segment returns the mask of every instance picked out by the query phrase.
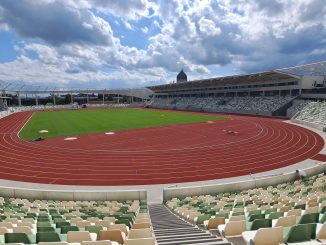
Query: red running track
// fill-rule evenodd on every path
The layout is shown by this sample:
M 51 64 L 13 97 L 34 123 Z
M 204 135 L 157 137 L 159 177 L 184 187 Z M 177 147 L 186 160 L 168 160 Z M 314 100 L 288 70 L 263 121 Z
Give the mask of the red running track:
M 73 185 L 141 185 L 198 181 L 233 177 L 275 169 L 293 164 L 316 156 L 324 146 L 324 140 L 317 134 L 304 128 L 283 122 L 277 119 L 241 116 L 229 116 L 231 120 L 185 124 L 134 130 L 117 131 L 114 135 L 96 134 L 77 136 L 78 140 L 70 141 L 65 141 L 61 138 L 53 138 L 38 142 L 29 142 L 21 140 L 17 135 L 19 131 L 32 115 L 32 111 L 13 114 L 0 120 L 0 179 L 39 183 Z M 239 131 L 239 135 L 228 135 L 223 130 Z

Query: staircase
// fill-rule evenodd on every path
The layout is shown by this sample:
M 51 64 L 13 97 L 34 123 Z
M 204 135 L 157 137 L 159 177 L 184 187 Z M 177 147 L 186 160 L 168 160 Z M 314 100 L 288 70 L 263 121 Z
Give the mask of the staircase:
M 232 244 L 221 238 L 211 235 L 208 231 L 204 231 L 193 225 L 183 220 L 177 216 L 172 213 L 165 205 L 161 204 L 157 204 L 153 205 L 149 205 L 149 211 L 154 232 L 158 245 L 185 245 L 189 244 L 204 245 L 230 245 Z

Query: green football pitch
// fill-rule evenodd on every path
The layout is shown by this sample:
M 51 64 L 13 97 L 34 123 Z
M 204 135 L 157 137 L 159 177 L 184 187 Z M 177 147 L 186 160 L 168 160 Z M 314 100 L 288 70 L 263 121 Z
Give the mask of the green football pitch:
M 46 138 L 68 136 L 111 131 L 130 129 L 152 127 L 176 124 L 209 121 L 224 120 L 224 117 L 213 115 L 205 115 L 177 112 L 130 108 L 126 109 L 77 110 L 49 111 L 35 112 L 28 122 L 20 132 L 20 138 L 27 140 L 31 140 L 39 137 Z M 39 134 L 40 130 L 47 130 L 49 133 Z

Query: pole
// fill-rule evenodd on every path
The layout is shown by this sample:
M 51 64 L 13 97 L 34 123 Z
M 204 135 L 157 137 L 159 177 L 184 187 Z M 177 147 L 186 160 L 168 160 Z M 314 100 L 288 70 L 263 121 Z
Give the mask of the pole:
M 105 95 L 103 92 L 102 103 L 104 106 Z

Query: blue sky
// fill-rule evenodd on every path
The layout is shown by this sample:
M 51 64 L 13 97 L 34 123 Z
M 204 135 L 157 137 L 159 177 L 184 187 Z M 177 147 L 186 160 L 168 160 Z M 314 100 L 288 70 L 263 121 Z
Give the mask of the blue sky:
M 326 60 L 326 8 L 324 0 L 165 0 L 158 1 L 142 0 L 0 0 L 0 80 L 7 82 L 21 82 L 37 86 L 102 88 L 139 87 L 170 82 L 174 80 L 178 71 L 183 68 L 191 80 L 219 76 L 256 72 L 316 62 Z

